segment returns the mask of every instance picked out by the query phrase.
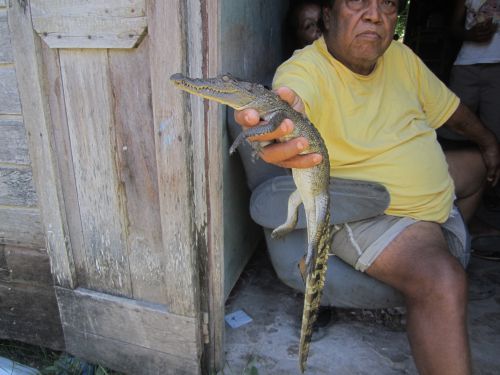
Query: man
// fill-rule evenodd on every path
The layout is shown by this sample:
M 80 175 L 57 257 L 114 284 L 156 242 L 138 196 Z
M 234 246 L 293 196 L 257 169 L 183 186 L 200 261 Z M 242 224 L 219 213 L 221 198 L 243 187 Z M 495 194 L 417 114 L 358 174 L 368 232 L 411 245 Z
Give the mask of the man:
M 470 353 L 466 323 L 467 285 L 464 268 L 450 252 L 458 253 L 447 243 L 444 233 L 453 230 L 449 223 L 456 219 L 452 206 L 454 197 L 465 218 L 471 217 L 486 179 L 491 184 L 496 184 L 499 178 L 500 152 L 495 137 L 403 44 L 392 42 L 399 2 L 390 0 L 335 0 L 323 8 L 325 31 L 324 36 L 295 55 L 278 69 L 274 82 L 277 93 L 297 110 L 306 114 L 322 133 L 329 150 L 333 176 L 380 182 L 386 186 L 391 196 L 391 203 L 385 215 L 343 226 L 334 236 L 333 249 L 339 257 L 361 270 L 401 291 L 406 300 L 408 336 L 417 368 L 423 374 L 471 374 Z M 289 168 L 311 167 L 321 160 L 320 154 L 298 155 L 308 147 L 306 139 L 299 138 L 283 143 L 275 143 L 264 148 L 260 155 L 265 161 Z M 443 154 L 435 136 L 435 129 L 446 122 L 452 128 L 478 144 L 480 152 Z M 260 122 L 257 113 L 250 108 L 236 113 L 236 121 L 244 126 L 252 126 Z M 285 120 L 275 132 L 252 140 L 264 141 L 278 139 L 294 128 L 290 120 Z

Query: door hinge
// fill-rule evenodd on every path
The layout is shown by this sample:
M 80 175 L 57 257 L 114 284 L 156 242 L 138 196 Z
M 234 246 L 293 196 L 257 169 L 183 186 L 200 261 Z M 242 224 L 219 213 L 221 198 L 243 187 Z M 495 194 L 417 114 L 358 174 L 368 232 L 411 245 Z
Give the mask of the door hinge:
M 208 344 L 210 343 L 209 326 L 209 315 L 207 312 L 203 312 L 202 325 L 202 330 L 203 340 L 204 344 Z

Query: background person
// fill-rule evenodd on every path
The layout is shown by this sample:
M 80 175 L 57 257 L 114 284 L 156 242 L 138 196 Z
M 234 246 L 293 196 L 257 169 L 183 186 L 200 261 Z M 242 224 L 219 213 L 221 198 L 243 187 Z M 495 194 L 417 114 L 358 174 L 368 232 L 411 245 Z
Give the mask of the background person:
M 291 0 L 285 19 L 284 28 L 285 59 L 290 57 L 296 49 L 300 49 L 312 43 L 322 35 L 322 19 L 321 15 L 322 5 L 322 0 Z
M 496 136 L 500 138 L 500 30 L 498 26 L 500 19 L 500 0 L 457 0 L 451 23 L 452 34 L 463 41 L 462 45 L 451 71 L 449 88 L 460 97 L 462 103 L 468 106 Z M 444 128 L 439 131 L 441 142 L 445 148 L 468 147 L 463 137 L 448 129 Z M 488 235 L 499 235 L 500 231 L 480 219 L 476 216 L 469 226 L 473 236 Z M 487 189 L 484 199 L 486 209 L 498 209 L 500 205 L 500 200 L 497 189 Z M 479 255 L 479 249 L 475 249 L 475 254 Z M 478 194 L 479 201 L 484 194 Z M 491 237 L 493 241 L 499 239 Z

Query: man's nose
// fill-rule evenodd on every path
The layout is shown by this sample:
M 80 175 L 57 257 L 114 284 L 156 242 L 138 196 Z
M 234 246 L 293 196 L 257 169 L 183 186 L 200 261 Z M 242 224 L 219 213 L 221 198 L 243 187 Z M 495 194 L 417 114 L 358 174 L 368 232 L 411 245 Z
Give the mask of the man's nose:
M 381 18 L 382 16 L 380 7 L 379 2 L 379 0 L 369 0 L 366 8 L 363 14 L 364 19 L 372 22 L 377 23 L 381 22 Z

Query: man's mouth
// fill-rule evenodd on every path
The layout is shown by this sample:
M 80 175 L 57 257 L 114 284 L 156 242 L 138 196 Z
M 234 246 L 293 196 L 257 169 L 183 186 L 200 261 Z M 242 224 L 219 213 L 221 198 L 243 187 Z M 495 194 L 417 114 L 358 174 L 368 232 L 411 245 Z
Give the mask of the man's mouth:
M 377 33 L 373 31 L 368 31 L 358 34 L 358 37 L 365 39 L 373 40 L 377 40 L 381 39 L 381 36 Z

